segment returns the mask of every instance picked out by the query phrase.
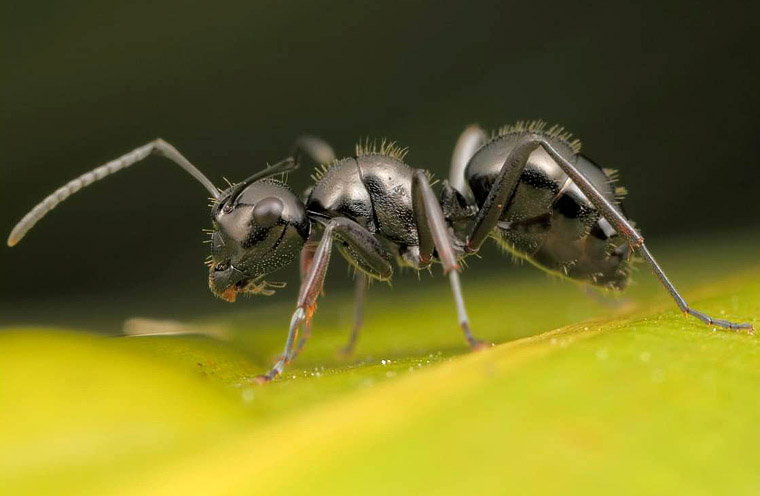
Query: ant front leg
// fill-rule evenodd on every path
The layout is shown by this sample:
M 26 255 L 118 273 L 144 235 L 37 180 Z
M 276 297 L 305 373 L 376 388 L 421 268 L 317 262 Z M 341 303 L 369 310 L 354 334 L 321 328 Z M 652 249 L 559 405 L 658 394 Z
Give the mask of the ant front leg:
M 303 157 L 306 156 L 316 164 L 329 164 L 336 160 L 336 156 L 333 149 L 329 143 L 319 137 L 307 135 L 302 135 L 295 140 L 291 148 L 291 156 L 297 167 L 303 162 Z M 314 243 L 308 243 L 303 249 L 301 253 L 300 264 L 301 288 L 303 289 L 304 282 L 314 258 L 317 245 Z M 305 344 L 311 335 L 312 321 L 310 317 L 303 325 L 303 332 L 290 359 L 293 360 L 299 355 Z
M 420 265 L 424 267 L 430 263 L 435 248 L 443 266 L 444 275 L 448 275 L 457 310 L 458 319 L 467 341 L 471 348 L 478 349 L 485 347 L 486 343 L 475 338 L 471 330 L 464 302 L 459 275 L 460 270 L 452 243 L 449 237 L 443 213 L 434 194 L 424 171 L 419 169 L 414 173 L 412 187 L 412 198 L 414 214 L 418 232 L 420 256 Z
M 304 284 L 314 259 L 318 243 L 308 242 L 301 251 L 300 258 L 300 274 L 301 284 L 299 294 L 303 289 Z M 309 319 L 304 323 L 302 335 L 297 344 L 294 352 L 291 358 L 292 361 L 299 355 L 309 337 L 310 339 L 313 319 Z
M 313 249 L 313 245 L 305 245 L 301 257 L 302 268 L 308 265 L 308 270 L 302 282 L 299 292 L 297 307 L 291 318 L 289 329 L 283 353 L 272 369 L 267 374 L 256 377 L 256 381 L 260 383 L 268 382 L 281 374 L 286 366 L 302 348 L 308 335 L 303 337 L 294 355 L 293 347 L 298 331 L 302 324 L 306 324 L 306 328 L 310 331 L 310 322 L 316 306 L 316 300 L 322 288 L 329 262 L 332 245 L 332 228 L 328 223 L 322 239 L 312 254 L 308 251 Z
M 355 304 L 355 314 L 353 327 L 348 341 L 346 345 L 338 350 L 338 356 L 343 357 L 348 357 L 352 355 L 354 351 L 358 337 L 359 332 L 363 324 L 363 308 L 367 289 L 367 276 L 357 269 L 354 294 Z M 303 284 L 314 257 L 317 244 L 312 243 L 304 247 L 301 253 L 301 284 Z M 313 318 L 303 324 L 303 332 L 297 344 L 291 360 L 297 358 L 311 334 Z
M 350 257 L 349 261 L 360 270 L 378 279 L 389 279 L 392 274 L 392 268 L 389 261 L 390 257 L 376 238 L 368 231 L 357 223 L 347 218 L 334 218 L 327 223 L 322 237 L 311 261 L 299 293 L 297 307 L 291 319 L 288 335 L 282 356 L 267 374 L 257 377 L 257 382 L 262 383 L 270 381 L 282 373 L 285 367 L 293 358 L 293 349 L 298 329 L 304 324 L 308 325 L 315 310 L 317 297 L 321 293 L 330 258 L 334 237 L 342 244 L 342 251 Z
M 654 258 L 644 243 L 644 239 L 614 204 L 607 200 L 575 166 L 554 148 L 549 142 L 539 135 L 528 135 L 519 142 L 508 156 L 477 218 L 471 234 L 466 241 L 466 250 L 476 251 L 496 225 L 507 200 L 513 195 L 530 154 L 540 146 L 544 149 L 600 212 L 602 216 L 614 226 L 617 232 L 625 237 L 630 247 L 638 252 L 683 312 L 694 317 L 707 324 L 729 329 L 754 329 L 750 323 L 735 323 L 720 319 L 715 319 L 704 313 L 691 308 L 676 289 Z

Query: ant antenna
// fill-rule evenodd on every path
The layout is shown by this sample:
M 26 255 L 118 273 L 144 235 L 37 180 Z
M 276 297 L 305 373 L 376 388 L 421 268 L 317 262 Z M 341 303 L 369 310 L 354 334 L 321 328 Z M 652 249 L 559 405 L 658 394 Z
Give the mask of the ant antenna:
M 13 229 L 7 241 L 8 246 L 15 246 L 33 226 L 60 203 L 74 193 L 87 186 L 134 164 L 153 154 L 164 156 L 178 165 L 196 179 L 210 192 L 214 199 L 218 199 L 220 195 L 219 191 L 208 178 L 193 165 L 170 144 L 161 139 L 157 139 L 118 158 L 94 169 L 70 181 L 49 195 L 25 215 Z
M 247 186 L 259 180 L 279 174 L 283 174 L 294 171 L 299 167 L 299 163 L 292 157 L 289 157 L 252 175 L 241 182 L 234 185 L 234 187 L 226 201 L 226 205 L 232 205 L 237 198 Z
M 233 204 L 242 191 L 249 185 L 261 179 L 280 174 L 285 174 L 293 171 L 299 168 L 301 160 L 305 155 L 318 164 L 329 164 L 337 160 L 332 147 L 320 137 L 305 135 L 298 138 L 293 145 L 291 152 L 291 156 L 261 171 L 260 171 L 234 186 L 226 202 L 228 206 Z

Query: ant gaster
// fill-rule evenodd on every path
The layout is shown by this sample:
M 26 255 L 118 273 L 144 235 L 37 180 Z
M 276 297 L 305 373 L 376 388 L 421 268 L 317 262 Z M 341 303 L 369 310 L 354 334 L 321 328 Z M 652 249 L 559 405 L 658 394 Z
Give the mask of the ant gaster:
M 440 262 L 450 282 L 461 328 L 472 349 L 484 346 L 471 332 L 460 285 L 460 260 L 477 251 L 489 236 L 503 248 L 547 271 L 592 285 L 618 290 L 624 289 L 629 280 L 633 251 L 649 266 L 682 311 L 708 324 L 731 329 L 753 329 L 750 324 L 715 319 L 688 306 L 648 250 L 642 237 L 625 216 L 621 203 L 622 189 L 614 187 L 614 175 L 580 153 L 580 143 L 558 126 L 547 129 L 542 120 L 503 127 L 490 138 L 477 126 L 469 126 L 461 135 L 454 151 L 449 179 L 443 183 L 440 200 L 434 195 L 427 172 L 404 163 L 405 150 L 390 142 L 359 144 L 353 157 L 337 160 L 330 146 L 318 138 L 304 137 L 296 141 L 291 157 L 221 191 L 172 146 L 160 138 L 71 181 L 40 202 L 14 228 L 7 243 L 14 246 L 32 226 L 60 202 L 83 187 L 155 154 L 168 158 L 196 178 L 213 195 L 209 286 L 212 292 L 226 301 L 234 301 L 239 293 L 270 294 L 282 285 L 265 281 L 265 277 L 300 256 L 301 284 L 296 309 L 292 316 L 284 352 L 271 370 L 258 378 L 261 383 L 277 377 L 297 354 L 309 334 L 311 321 L 327 270 L 333 245 L 357 271 L 357 321 L 345 352 L 353 348 L 361 320 L 361 305 L 366 279 L 389 280 L 393 273 L 392 261 L 418 269 L 428 268 L 432 262 Z M 322 165 L 304 203 L 278 176 L 295 170 L 304 154 Z M 296 347 L 297 332 L 303 325 L 304 333 Z M 319 243 L 309 241 L 321 233 Z

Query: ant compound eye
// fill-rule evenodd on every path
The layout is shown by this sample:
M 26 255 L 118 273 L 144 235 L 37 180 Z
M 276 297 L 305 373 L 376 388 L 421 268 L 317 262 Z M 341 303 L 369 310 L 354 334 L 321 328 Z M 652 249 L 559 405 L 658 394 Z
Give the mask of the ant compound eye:
M 273 197 L 268 197 L 259 201 L 253 209 L 253 217 L 257 225 L 264 227 L 269 227 L 275 224 L 281 218 L 284 208 L 283 202 L 279 198 Z
M 222 271 L 226 270 L 229 266 L 229 262 L 219 262 L 221 263 L 217 263 L 214 268 L 215 271 Z

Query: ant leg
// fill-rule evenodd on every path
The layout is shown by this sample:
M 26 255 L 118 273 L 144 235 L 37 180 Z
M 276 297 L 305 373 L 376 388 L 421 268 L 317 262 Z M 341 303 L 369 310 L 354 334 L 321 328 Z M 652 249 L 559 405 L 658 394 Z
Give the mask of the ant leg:
M 298 293 L 303 289 L 304 282 L 314 259 L 315 254 L 317 247 L 317 243 L 312 242 L 308 242 L 301 251 L 300 256 L 300 270 L 301 288 Z M 294 360 L 300 353 L 306 342 L 311 337 L 312 323 L 312 319 L 308 319 L 303 326 L 303 333 L 297 344 L 291 360 Z
M 477 252 L 481 246 L 496 226 L 503 211 L 507 207 L 507 202 L 514 194 L 529 156 L 539 146 L 531 141 L 524 140 L 518 143 L 508 155 L 482 207 L 477 214 L 475 222 L 470 234 L 465 241 L 465 249 L 468 253 Z
M 282 373 L 285 367 L 293 359 L 293 347 L 297 332 L 301 325 L 309 322 L 316 308 L 316 300 L 322 289 L 329 262 L 334 237 L 343 243 L 345 250 L 351 257 L 350 262 L 364 272 L 378 279 L 389 279 L 393 273 L 389 260 L 390 256 L 375 237 L 368 231 L 357 223 L 347 218 L 334 218 L 329 221 L 325 227 L 323 235 L 317 247 L 300 291 L 296 309 L 292 317 L 283 355 L 266 375 L 258 376 L 256 381 L 262 383 L 270 381 Z
M 332 245 L 332 227 L 329 223 L 317 247 L 307 274 L 300 288 L 297 307 L 292 316 L 283 354 L 268 373 L 257 377 L 256 382 L 263 383 L 270 381 L 282 373 L 285 367 L 293 359 L 293 346 L 298 330 L 303 323 L 310 321 L 316 307 L 316 299 L 321 291 L 329 262 Z
M 541 137 L 534 136 L 533 141 L 540 145 L 558 164 L 562 169 L 600 211 L 603 215 L 626 239 L 631 247 L 637 251 L 674 300 L 683 313 L 690 315 L 707 324 L 729 329 L 744 329 L 753 330 L 753 326 L 748 323 L 735 323 L 721 319 L 715 319 L 704 313 L 690 307 L 671 282 L 644 243 L 644 239 L 634 228 L 617 207 L 607 200 L 570 162 L 551 146 L 551 144 Z
M 546 151 L 600 212 L 604 218 L 612 224 L 619 233 L 625 237 L 630 247 L 639 253 L 684 314 L 691 315 L 707 324 L 730 329 L 754 329 L 750 323 L 735 323 L 720 319 L 715 319 L 690 307 L 673 285 L 647 248 L 642 237 L 614 204 L 607 200 L 575 166 L 542 137 L 537 135 L 529 135 L 518 143 L 507 158 L 497 179 L 476 219 L 475 227 L 466 242 L 466 250 L 476 251 L 496 224 L 506 202 L 513 194 L 530 154 L 540 146 Z
M 303 332 L 301 337 L 298 342 L 294 351 L 291 356 L 290 361 L 295 360 L 300 354 L 303 348 L 308 340 L 311 336 L 312 326 L 312 319 L 308 319 L 302 326 Z
M 353 354 L 357 340 L 359 332 L 363 324 L 363 305 L 367 289 L 367 277 L 361 272 L 357 272 L 355 284 L 355 316 L 353 328 L 348 342 L 343 348 L 339 350 L 339 355 L 342 356 L 347 357 Z
M 453 152 L 449 173 L 448 184 L 455 190 L 459 192 L 468 204 L 475 204 L 475 199 L 465 179 L 465 168 L 474 154 L 479 150 L 486 140 L 486 134 L 478 125 L 474 124 L 469 126 L 463 131 L 458 140 Z
M 618 309 L 623 307 L 628 303 L 628 299 L 617 299 L 611 295 L 606 294 L 587 284 L 581 284 L 580 289 L 584 295 L 595 302 L 597 304 L 601 306 L 613 309 Z
M 429 263 L 433 248 L 427 246 L 428 240 L 432 239 L 443 266 L 444 275 L 448 275 L 456 305 L 459 322 L 468 343 L 474 350 L 483 347 L 485 343 L 475 338 L 471 331 L 462 293 L 459 275 L 460 268 L 448 233 L 444 217 L 424 171 L 419 169 L 414 172 L 412 187 L 413 208 L 420 242 L 420 258 L 422 264 Z
M 327 142 L 320 138 L 314 136 L 304 135 L 296 139 L 292 147 L 291 154 L 299 164 L 303 154 L 307 155 L 310 159 L 318 164 L 329 164 L 337 159 L 332 147 Z

